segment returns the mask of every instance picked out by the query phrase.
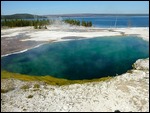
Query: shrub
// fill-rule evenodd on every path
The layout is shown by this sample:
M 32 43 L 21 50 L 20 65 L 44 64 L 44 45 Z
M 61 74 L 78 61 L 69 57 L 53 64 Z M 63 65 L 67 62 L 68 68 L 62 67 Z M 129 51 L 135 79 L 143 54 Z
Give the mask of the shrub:
M 114 112 L 121 112 L 119 110 L 115 110 Z
M 5 89 L 2 88 L 1 91 L 1 93 L 6 93 L 12 90 L 14 90 L 14 88 L 12 87 L 8 87 Z
M 38 84 L 34 84 L 34 87 L 32 88 L 40 88 L 40 85 Z
M 1 89 L 1 93 L 7 93 L 8 91 L 9 90 L 3 89 Z
M 34 95 L 30 95 L 26 98 L 32 98 L 33 96 Z
M 31 88 L 27 85 L 25 85 L 20 88 L 24 90 Z

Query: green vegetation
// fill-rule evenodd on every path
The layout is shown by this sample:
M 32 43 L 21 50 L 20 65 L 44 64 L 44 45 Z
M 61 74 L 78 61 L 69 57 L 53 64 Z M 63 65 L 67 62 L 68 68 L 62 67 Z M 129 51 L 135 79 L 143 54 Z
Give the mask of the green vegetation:
M 41 28 L 47 29 L 46 25 L 50 24 L 49 23 L 49 20 L 43 20 L 45 19 L 41 20 L 36 19 L 38 20 L 30 20 L 16 19 L 4 19 L 1 23 L 2 28 L 3 26 L 14 27 L 21 27 L 30 26 L 34 26 L 35 29 L 43 29 Z
M 80 22 L 79 20 L 70 19 L 66 19 L 65 21 L 64 19 L 64 22 L 69 24 L 74 25 L 80 26 L 81 24 L 81 26 L 90 27 L 92 26 L 92 22 L 90 21 L 86 21 L 88 22 L 84 21 Z
M 90 21 L 88 22 L 82 21 L 82 26 L 89 27 L 93 26 L 92 25 L 92 22 Z
M 30 95 L 26 98 L 32 98 L 33 96 L 34 95 Z
M 28 14 L 14 14 L 12 15 L 3 15 L 2 14 L 1 19 L 7 18 L 5 19 L 34 19 L 35 15 L 37 18 L 47 18 L 45 17 L 36 15 Z
M 13 83 L 8 80 L 6 84 L 5 82 L 4 85 L 6 87 L 1 86 L 1 93 L 6 93 L 15 89 L 14 84 L 11 84 Z M 2 81 L 1 80 L 1 82 L 2 82 Z
M 5 26 L 10 27 L 21 27 L 30 26 L 34 26 L 34 29 L 47 29 L 46 25 L 52 24 L 54 22 L 50 20 L 51 21 L 47 20 L 43 19 L 44 20 L 37 20 L 39 19 L 35 20 L 31 20 L 17 19 L 8 19 L 4 18 L 6 19 L 2 19 L 1 23 L 1 27 L 7 27 Z M 79 20 L 67 19 L 65 20 L 64 21 L 64 22 L 69 24 L 74 25 L 81 26 L 90 27 L 92 26 L 92 22 L 90 21 L 88 22 L 84 21 L 80 22 Z
M 29 85 L 25 85 L 21 87 L 21 89 L 26 90 L 30 88 Z
M 3 89 L 1 89 L 1 93 L 7 93 L 8 91 L 9 90 Z
M 34 84 L 34 87 L 32 88 L 40 88 L 40 85 L 38 84 Z
M 70 23 L 68 24 L 80 26 L 80 21 L 79 20 L 67 19 L 63 21 L 66 23 Z
M 6 89 L 1 89 L 1 93 L 6 93 L 10 91 L 14 90 L 14 88 L 8 86 Z
M 15 73 L 10 72 L 2 70 L 1 73 L 1 79 L 13 78 L 25 81 L 42 81 L 48 84 L 53 85 L 57 85 L 61 86 L 62 85 L 77 84 L 81 84 L 91 82 L 97 82 L 104 81 L 108 81 L 113 77 L 105 77 L 96 79 L 88 80 L 70 80 L 57 78 L 50 76 L 32 76 L 26 75 Z M 24 86 L 23 89 L 29 89 L 29 86 L 25 87 L 27 86 Z

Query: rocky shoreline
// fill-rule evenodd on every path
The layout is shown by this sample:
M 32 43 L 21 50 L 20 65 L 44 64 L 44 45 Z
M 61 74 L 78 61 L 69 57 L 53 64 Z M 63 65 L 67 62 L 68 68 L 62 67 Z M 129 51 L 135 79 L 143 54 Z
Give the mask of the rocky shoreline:
M 33 112 L 38 111 L 36 112 L 45 111 L 49 112 L 62 111 L 70 112 L 74 111 L 79 112 L 83 111 L 87 111 L 92 112 L 92 111 L 107 112 L 113 112 L 116 110 L 123 112 L 130 112 L 128 111 L 137 112 L 149 112 L 149 58 L 145 59 L 140 59 L 135 62 L 133 66 L 133 69 L 124 74 L 117 76 L 112 79 L 108 81 L 88 83 L 82 84 L 75 84 L 63 86 L 56 86 L 48 85 L 44 83 L 35 81 L 36 82 L 27 82 L 14 79 L 1 79 L 1 89 L 9 89 L 9 91 L 1 94 L 1 112 L 12 112 L 17 111 L 24 112 L 28 111 Z

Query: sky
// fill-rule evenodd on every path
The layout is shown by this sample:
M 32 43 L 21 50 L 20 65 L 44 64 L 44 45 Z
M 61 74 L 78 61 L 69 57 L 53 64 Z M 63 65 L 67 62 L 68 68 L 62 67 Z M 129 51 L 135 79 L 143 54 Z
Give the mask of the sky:
M 41 15 L 58 14 L 78 14 L 85 13 L 104 14 L 144 14 L 149 14 L 149 1 L 1 1 L 1 14 L 3 15 L 7 15 L 19 13 L 24 13 Z

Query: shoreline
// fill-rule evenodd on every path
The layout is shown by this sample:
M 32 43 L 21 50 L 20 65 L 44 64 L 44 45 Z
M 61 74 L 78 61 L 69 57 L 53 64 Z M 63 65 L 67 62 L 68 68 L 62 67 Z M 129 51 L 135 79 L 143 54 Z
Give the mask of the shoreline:
M 56 27 L 48 27 L 49 31 L 44 31 L 44 33 L 46 36 L 47 37 L 43 36 L 42 37 L 42 32 L 38 32 L 37 35 L 31 33 L 30 35 L 30 39 L 24 39 L 20 41 L 27 41 L 31 40 L 36 41 L 48 41 L 52 39 L 59 41 L 61 41 L 61 38 L 64 37 L 74 36 L 79 37 L 85 37 L 89 38 L 101 36 L 118 36 L 122 35 L 123 32 L 125 36 L 126 35 L 130 35 L 134 34 L 135 35 L 139 35 L 145 40 L 149 41 L 149 32 L 148 34 L 149 30 L 148 27 L 141 27 L 125 28 L 87 28 L 79 27 L 75 28 L 69 27 L 65 29 L 60 27 L 61 28 L 57 27 L 59 28 L 58 31 L 54 28 Z M 70 31 L 68 30 L 73 29 L 73 31 Z M 85 30 L 81 32 L 80 31 L 80 30 Z M 78 29 L 78 31 L 74 31 L 76 30 Z
M 112 36 L 119 36 L 130 35 L 134 35 L 139 37 L 149 42 L 149 27 L 141 27 L 123 28 L 103 28 L 91 27 L 87 28 L 75 26 L 70 26 L 66 28 L 59 26 L 48 26 L 48 29 L 46 30 L 35 30 L 31 27 L 18 28 L 14 28 L 1 30 L 2 31 L 1 40 L 5 37 L 8 37 L 7 40 L 13 40 L 13 37 L 19 37 L 18 40 L 22 43 L 27 43 L 31 41 L 38 42 L 45 42 L 40 44 L 35 44 L 35 46 L 26 48 L 22 50 L 15 52 L 9 52 L 5 54 L 1 54 L 1 57 L 8 56 L 8 55 L 21 53 L 26 51 L 40 46 L 49 42 L 58 42 L 63 41 L 76 40 L 74 39 L 64 39 L 62 38 L 69 37 L 85 37 L 82 39 L 87 39 L 95 37 Z M 74 31 L 78 29 L 79 30 L 78 32 Z M 20 34 L 24 34 L 23 35 L 21 38 Z M 73 29 L 73 31 L 68 31 L 71 29 Z M 82 30 L 84 30 L 84 32 L 79 32 Z M 14 32 L 10 33 L 7 32 L 12 31 Z M 23 36 L 23 40 L 22 38 Z M 57 29 L 59 30 L 56 30 Z M 6 34 L 7 33 L 9 34 Z M 27 38 L 24 38 L 25 37 Z M 9 47 L 8 48 L 9 50 Z
M 77 83 L 64 86 L 51 85 L 40 81 L 30 81 L 30 78 L 25 77 L 27 81 L 17 79 L 17 74 L 6 74 L 6 79 L 1 79 L 1 92 L 4 91 L 1 94 L 1 112 L 12 112 L 16 111 L 25 112 L 38 112 L 42 111 L 49 112 L 86 112 L 84 111 L 92 112 L 90 111 L 99 112 L 113 112 L 116 110 L 123 112 L 130 112 L 128 111 L 137 112 L 149 112 L 149 57 L 145 59 L 138 59 L 133 65 L 133 69 L 129 70 L 125 73 L 114 77 L 107 81 L 92 82 L 79 84 Z M 139 35 L 144 37 L 142 38 L 149 42 L 149 33 L 148 28 L 136 28 L 128 29 L 124 28 L 120 29 L 115 28 L 110 34 L 115 34 L 117 29 L 117 34 L 122 33 L 120 32 L 126 31 L 126 34 L 130 35 L 134 35 L 137 29 Z M 50 41 L 54 42 L 59 40 L 53 40 L 56 39 L 61 39 L 54 34 L 58 31 L 56 30 L 52 36 L 56 36 L 57 37 L 49 38 L 40 37 L 47 43 Z M 34 41 L 39 31 L 36 30 L 35 35 L 33 31 L 27 35 L 32 39 L 32 37 Z M 110 29 L 105 30 L 100 29 L 103 31 L 99 31 L 99 34 L 103 33 L 107 35 L 106 32 L 108 33 Z M 46 81 L 50 82 L 55 79 L 50 78 L 50 81 L 45 78 Z M 10 77 L 15 76 L 14 79 Z M 46 32 L 50 32 L 47 29 Z M 24 50 L 19 52 L 25 52 Z M 3 38 L 5 37 L 1 37 L 1 39 Z M 34 47 L 30 48 L 33 49 Z M 62 81 L 59 82 L 62 83 Z M 67 32 L 62 32 L 65 33 Z M 15 33 L 18 34 L 20 33 Z M 89 38 L 84 38 L 87 39 Z M 2 54 L 1 57 L 2 59 Z
M 12 78 L 8 79 L 1 79 L 1 92 L 2 90 L 1 97 L 2 106 L 1 108 L 2 112 L 8 111 L 11 112 L 18 111 L 22 112 L 24 111 L 33 112 L 37 111 L 38 112 L 42 111 L 49 112 L 57 112 L 55 111 L 61 112 L 65 111 L 66 112 L 79 112 L 83 111 L 83 112 L 87 111 L 92 112 L 90 111 L 105 112 L 113 112 L 116 110 L 123 112 L 130 112 L 128 111 L 137 112 L 149 112 L 149 97 L 148 99 L 149 91 L 149 62 L 148 64 L 149 59 L 139 59 L 133 64 L 133 69 L 121 75 L 115 77 L 107 81 L 93 82 L 81 84 L 74 84 L 62 86 L 57 86 L 49 85 L 39 81 L 25 81 Z
M 21 51 L 11 53 L 3 55 L 1 55 L 1 58 L 7 56 L 17 54 L 22 53 L 27 51 L 41 46 L 42 45 L 47 44 L 45 43 L 41 44 L 40 44 L 31 48 L 26 49 Z

